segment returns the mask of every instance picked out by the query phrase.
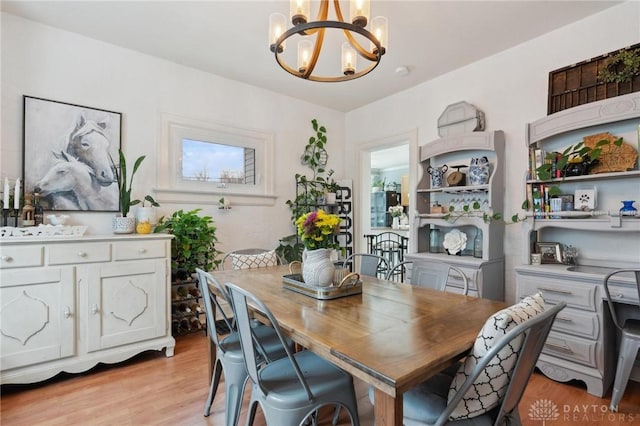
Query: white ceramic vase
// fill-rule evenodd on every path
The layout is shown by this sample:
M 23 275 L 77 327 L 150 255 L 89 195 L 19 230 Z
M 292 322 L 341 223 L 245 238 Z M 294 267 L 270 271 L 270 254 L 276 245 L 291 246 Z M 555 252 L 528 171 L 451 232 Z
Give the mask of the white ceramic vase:
M 136 208 L 136 218 L 137 224 L 146 220 L 153 226 L 157 225 L 156 211 L 154 207 L 143 207 L 141 206 Z
M 303 267 L 302 274 L 305 283 L 312 286 L 325 287 L 332 285 L 335 269 L 334 263 L 330 260 L 332 249 L 326 249 L 306 250 L 303 251 Z
M 392 220 L 392 229 L 397 230 L 401 229 L 400 228 L 400 218 L 398 217 L 393 217 Z
M 113 232 L 117 234 L 125 234 L 134 233 L 136 226 L 136 222 L 135 217 L 114 217 L 112 220 L 112 224 Z

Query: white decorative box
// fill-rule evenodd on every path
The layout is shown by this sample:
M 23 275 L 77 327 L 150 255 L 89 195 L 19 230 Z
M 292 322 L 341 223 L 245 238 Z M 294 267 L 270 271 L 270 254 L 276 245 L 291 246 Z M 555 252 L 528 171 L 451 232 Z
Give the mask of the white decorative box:
M 574 196 L 574 210 L 591 211 L 595 210 L 596 204 L 596 188 L 590 189 L 576 189 Z
M 86 225 L 68 226 L 59 225 L 55 226 L 51 225 L 40 225 L 37 227 L 0 227 L 0 238 L 11 237 L 39 237 L 62 236 L 82 236 L 88 227 Z

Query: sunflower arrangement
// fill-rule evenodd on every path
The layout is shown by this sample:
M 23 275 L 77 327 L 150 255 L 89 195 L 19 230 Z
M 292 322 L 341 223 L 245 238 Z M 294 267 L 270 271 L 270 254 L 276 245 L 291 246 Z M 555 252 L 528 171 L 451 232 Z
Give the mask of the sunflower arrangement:
M 295 223 L 298 235 L 302 238 L 302 242 L 306 249 L 311 250 L 327 248 L 331 248 L 335 249 L 339 247 L 338 243 L 335 240 L 335 235 L 340 222 L 339 216 L 327 213 L 320 208 L 319 210 L 310 212 L 298 217 Z

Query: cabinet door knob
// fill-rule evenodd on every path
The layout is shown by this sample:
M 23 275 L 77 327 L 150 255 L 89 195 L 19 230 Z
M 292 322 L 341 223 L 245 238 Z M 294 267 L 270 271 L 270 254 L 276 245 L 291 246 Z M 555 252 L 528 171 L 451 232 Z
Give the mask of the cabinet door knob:
M 145 253 L 148 251 L 144 248 L 139 248 L 138 251 L 140 253 Z
M 1 258 L 2 261 L 10 262 L 14 260 L 13 259 L 11 256 L 7 255 L 3 255 Z
M 65 308 L 63 314 L 64 318 L 69 318 L 71 315 L 71 310 L 68 306 L 66 307 Z
M 78 256 L 83 258 L 87 257 L 87 253 L 85 252 L 80 252 L 79 251 Z
M 91 313 L 95 315 L 96 314 L 98 313 L 98 309 L 97 304 L 92 304 L 91 307 Z

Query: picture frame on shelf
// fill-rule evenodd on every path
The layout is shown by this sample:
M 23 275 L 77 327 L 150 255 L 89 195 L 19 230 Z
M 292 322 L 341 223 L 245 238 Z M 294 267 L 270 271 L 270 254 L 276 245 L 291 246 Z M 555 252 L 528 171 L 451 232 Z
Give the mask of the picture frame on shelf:
M 25 193 L 37 192 L 41 194 L 41 205 L 45 210 L 58 211 L 98 211 L 117 212 L 119 208 L 118 186 L 112 166 L 121 146 L 121 133 L 122 113 L 24 95 L 23 148 L 23 180 Z M 85 149 L 88 144 L 92 149 Z M 68 178 L 61 179 L 63 175 Z
M 563 264 L 562 253 L 562 247 L 560 243 L 554 242 L 536 242 L 535 246 L 536 248 L 536 252 L 541 254 L 541 264 Z

